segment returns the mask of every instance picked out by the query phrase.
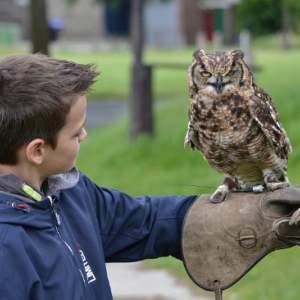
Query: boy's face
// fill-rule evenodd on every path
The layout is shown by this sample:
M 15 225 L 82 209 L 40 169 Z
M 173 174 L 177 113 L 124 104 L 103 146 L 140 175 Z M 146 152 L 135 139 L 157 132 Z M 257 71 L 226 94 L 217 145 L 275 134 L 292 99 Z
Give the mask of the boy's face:
M 44 177 L 48 177 L 48 176 L 66 172 L 74 167 L 76 160 L 80 147 L 80 143 L 86 138 L 87 134 L 85 129 L 86 111 L 86 95 L 78 95 L 77 99 L 71 107 L 70 111 L 67 116 L 65 126 L 59 131 L 57 139 L 57 145 L 54 150 L 50 145 L 47 145 L 45 153 L 44 162 L 42 168 Z

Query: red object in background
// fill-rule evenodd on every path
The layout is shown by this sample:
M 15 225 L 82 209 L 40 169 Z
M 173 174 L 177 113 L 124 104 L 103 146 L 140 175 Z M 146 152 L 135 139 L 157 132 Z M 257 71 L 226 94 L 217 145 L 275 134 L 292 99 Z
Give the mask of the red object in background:
M 213 40 L 214 22 L 214 17 L 213 10 L 205 10 L 203 16 L 204 14 L 204 30 L 206 37 L 208 41 L 212 41 Z

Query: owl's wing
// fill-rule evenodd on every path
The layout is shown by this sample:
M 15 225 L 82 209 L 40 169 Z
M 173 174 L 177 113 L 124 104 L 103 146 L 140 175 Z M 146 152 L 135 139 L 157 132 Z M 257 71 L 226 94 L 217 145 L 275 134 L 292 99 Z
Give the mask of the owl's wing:
M 194 149 L 199 147 L 198 139 L 198 135 L 197 131 L 194 127 L 195 121 L 193 117 L 195 108 L 195 104 L 194 106 L 192 102 L 188 112 L 188 117 L 189 119 L 187 132 L 185 138 L 184 145 L 185 147 L 189 146 L 190 147 L 194 150 Z
M 250 98 L 248 102 L 249 104 L 249 109 L 252 116 L 264 134 L 268 139 L 271 144 L 274 148 L 276 153 L 279 157 L 283 159 L 287 159 L 289 154 L 292 150 L 292 148 L 288 137 L 283 127 L 279 123 L 278 113 L 272 103 L 271 97 L 267 94 L 260 88 L 256 88 L 255 92 Z

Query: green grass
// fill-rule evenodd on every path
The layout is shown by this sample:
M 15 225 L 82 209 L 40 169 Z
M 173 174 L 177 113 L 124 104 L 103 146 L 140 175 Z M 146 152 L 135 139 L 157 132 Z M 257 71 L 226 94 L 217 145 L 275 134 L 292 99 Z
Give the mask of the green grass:
M 279 32 L 278 34 L 272 34 L 265 36 L 257 37 L 253 38 L 253 41 L 252 46 L 257 49 L 257 48 L 266 50 L 266 49 L 270 51 L 271 50 L 276 49 L 282 47 L 282 36 Z M 295 33 L 291 33 L 289 37 L 290 47 L 299 49 L 300 47 L 300 43 L 299 34 Z
M 181 90 L 181 94 L 155 112 L 156 120 L 156 136 L 152 139 L 143 136 L 133 143 L 128 140 L 128 124 L 125 120 L 110 128 L 105 128 L 91 131 L 88 140 L 83 144 L 79 162 L 79 167 L 101 185 L 117 188 L 134 195 L 143 194 L 198 194 L 212 191 L 221 180 L 221 176 L 211 169 L 198 153 L 183 149 L 183 140 L 186 128 L 187 119 L 186 115 L 188 104 L 186 97 L 180 97 L 185 93 Z M 257 63 L 262 67 L 262 71 L 256 76 L 259 85 L 263 86 L 273 98 L 280 114 L 282 123 L 288 132 L 294 148 L 294 153 L 290 156 L 289 169 L 290 180 L 294 183 L 300 183 L 300 124 L 299 120 L 300 112 L 300 98 L 298 94 L 300 62 L 300 52 L 292 51 L 285 53 L 278 51 L 257 52 Z M 298 273 L 300 269 L 300 252 L 298 248 L 288 250 L 280 251 L 270 255 L 257 265 L 252 271 L 230 290 L 225 292 L 226 299 L 263 300 L 271 299 L 276 300 L 299 300 L 300 288 L 298 281 Z M 150 262 L 152 266 L 168 268 L 183 278 L 187 278 L 181 264 L 173 259 L 165 258 Z M 174 87 L 180 79 L 179 75 L 174 82 Z
M 92 63 L 96 65 L 101 74 L 98 81 L 94 86 L 90 94 L 90 99 L 106 99 L 110 98 L 117 99 L 128 99 L 130 92 L 131 64 L 131 55 L 129 51 L 124 50 L 120 51 L 94 53 L 87 56 L 66 52 L 64 53 L 57 53 L 56 57 L 62 57 L 84 63 Z M 186 98 L 186 68 L 173 70 L 160 68 L 153 68 L 153 92 L 156 97 L 160 98 L 172 98 L 180 96 Z M 148 50 L 145 55 L 145 63 L 149 64 L 166 62 L 175 63 L 183 63 L 188 64 L 192 55 L 192 50 L 162 51 Z
M 101 73 L 98 80 L 92 88 L 89 94 L 89 100 L 106 100 L 110 99 L 125 100 L 129 99 L 130 91 L 131 65 L 131 54 L 129 50 L 116 50 L 112 51 L 106 51 L 86 53 L 79 53 L 67 51 L 53 51 L 52 55 L 57 58 L 61 58 L 82 63 L 93 63 Z M 156 98 L 163 99 L 173 99 L 174 97 L 186 99 L 186 68 L 173 70 L 160 68 L 153 68 L 153 92 Z M 175 50 L 171 51 L 167 50 L 150 50 L 145 53 L 145 63 L 149 64 L 158 63 L 181 63 L 187 65 L 190 61 L 194 49 L 183 49 L 181 50 Z M 28 49 L 13 49 L 0 47 L 0 58 L 9 55 L 27 53 Z

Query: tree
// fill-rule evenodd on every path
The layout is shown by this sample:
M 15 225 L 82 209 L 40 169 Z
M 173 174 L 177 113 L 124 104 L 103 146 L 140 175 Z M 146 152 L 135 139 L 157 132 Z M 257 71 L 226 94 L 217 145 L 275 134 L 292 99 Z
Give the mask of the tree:
M 144 64 L 143 60 L 144 46 L 144 7 L 147 0 L 130 0 L 131 8 L 131 12 L 130 16 L 131 20 L 131 42 L 132 56 L 131 77 L 130 118 L 129 133 L 131 138 L 135 138 L 141 134 L 152 135 L 154 131 L 153 118 L 152 80 L 152 67 Z M 111 0 L 110 4 L 113 3 L 116 7 L 126 0 Z M 169 0 L 161 0 L 162 2 Z
M 289 34 L 291 30 L 291 21 L 289 8 L 285 0 L 282 4 L 282 48 L 285 49 L 289 49 L 291 45 L 290 46 Z
M 131 0 L 131 39 L 133 58 L 133 62 L 131 70 L 132 74 L 131 83 L 130 119 L 130 137 L 134 138 L 141 134 L 153 135 L 153 114 L 152 101 L 153 103 L 152 94 L 152 70 L 151 66 L 148 66 L 143 63 L 144 39 L 144 0 Z
M 48 48 L 49 40 L 48 32 L 47 13 L 47 5 L 46 0 L 30 0 L 30 10 L 31 30 L 32 48 L 32 52 L 35 53 L 39 52 L 48 55 L 49 53 L 49 46 Z
M 143 61 L 144 43 L 144 6 L 147 0 L 130 0 L 131 10 L 130 16 L 131 20 L 131 45 L 132 52 L 131 83 L 130 120 L 130 129 L 129 129 L 131 138 L 134 138 L 141 134 L 153 135 L 153 124 L 152 101 L 152 83 L 151 66 L 145 65 Z M 129 0 L 94 0 L 99 3 L 108 3 L 117 7 L 120 6 L 123 2 Z M 65 0 L 69 3 L 72 4 L 78 0 Z M 159 0 L 165 2 L 170 0 Z
M 285 32 L 292 28 L 297 29 L 299 25 L 300 7 L 300 2 L 297 0 L 242 0 L 237 8 L 237 13 L 238 17 L 239 25 L 242 29 L 247 29 L 251 31 L 254 35 L 262 35 L 281 31 Z

